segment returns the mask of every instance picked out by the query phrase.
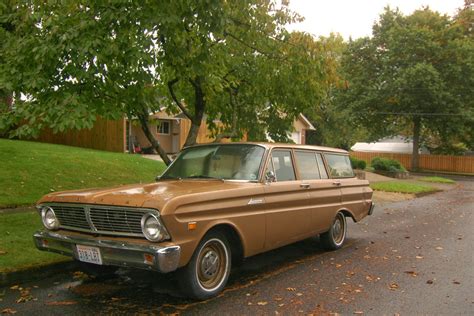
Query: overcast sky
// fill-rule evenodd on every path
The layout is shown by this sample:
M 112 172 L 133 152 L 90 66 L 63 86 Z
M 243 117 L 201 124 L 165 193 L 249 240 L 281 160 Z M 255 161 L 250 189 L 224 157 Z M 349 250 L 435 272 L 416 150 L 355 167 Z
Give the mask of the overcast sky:
M 384 7 L 388 5 L 393 8 L 397 7 L 406 15 L 410 14 L 415 10 L 424 6 L 428 6 L 435 11 L 452 16 L 456 13 L 456 10 L 464 5 L 464 0 L 290 0 L 290 8 L 305 17 L 305 21 L 298 24 L 293 24 L 288 27 L 289 30 L 297 30 L 304 31 L 318 36 L 322 35 L 327 36 L 332 32 L 339 33 L 347 40 L 351 35 L 353 39 L 360 37 L 371 35 L 372 25 L 382 12 Z

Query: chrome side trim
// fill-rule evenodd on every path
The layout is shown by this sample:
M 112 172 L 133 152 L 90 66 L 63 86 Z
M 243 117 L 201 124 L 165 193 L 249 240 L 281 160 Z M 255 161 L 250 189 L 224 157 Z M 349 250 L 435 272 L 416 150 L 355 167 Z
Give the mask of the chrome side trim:
M 265 203 L 264 199 L 257 199 L 251 198 L 248 203 L 248 205 L 264 204 Z

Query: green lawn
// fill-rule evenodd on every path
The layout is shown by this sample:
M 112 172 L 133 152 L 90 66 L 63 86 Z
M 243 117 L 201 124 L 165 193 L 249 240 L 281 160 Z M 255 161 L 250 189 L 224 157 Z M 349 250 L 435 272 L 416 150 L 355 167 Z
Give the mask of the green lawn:
M 447 178 L 434 176 L 430 176 L 432 177 L 423 177 L 419 179 L 420 181 L 436 183 L 450 184 L 454 184 L 457 183 L 453 180 Z
M 403 181 L 388 181 L 386 182 L 379 182 L 370 184 L 371 188 L 374 190 L 389 192 L 408 193 L 416 194 L 437 191 L 438 189 L 428 185 L 409 182 Z
M 142 158 L 141 156 L 107 152 L 66 146 L 14 140 L 0 139 L 0 207 L 4 207 L 34 204 L 40 197 L 49 192 L 85 188 L 114 186 L 125 184 L 144 182 L 153 182 L 156 175 L 160 174 L 165 167 L 164 163 Z
M 35 212 L 27 212 L 25 213 L 0 214 L 0 272 L 4 272 L 20 270 L 70 259 L 64 256 L 59 255 L 37 250 L 34 244 L 32 236 L 35 231 L 42 227 L 40 216 Z

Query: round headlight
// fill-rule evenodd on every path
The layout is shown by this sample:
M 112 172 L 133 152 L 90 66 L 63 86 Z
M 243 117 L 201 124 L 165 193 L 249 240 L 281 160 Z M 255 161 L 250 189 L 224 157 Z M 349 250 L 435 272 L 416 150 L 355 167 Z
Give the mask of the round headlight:
M 161 223 L 156 215 L 149 213 L 143 216 L 141 220 L 141 224 L 143 233 L 148 240 L 153 241 L 157 241 L 163 239 L 163 228 L 161 224 Z
M 59 228 L 59 222 L 54 212 L 54 210 L 50 207 L 43 207 L 41 210 L 41 215 L 43 224 L 47 229 L 51 230 L 55 230 Z

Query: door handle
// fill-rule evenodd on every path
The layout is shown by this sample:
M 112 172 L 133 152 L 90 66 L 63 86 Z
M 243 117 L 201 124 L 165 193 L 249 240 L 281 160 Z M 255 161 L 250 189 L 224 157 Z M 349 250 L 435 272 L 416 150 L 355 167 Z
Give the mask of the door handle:
M 341 182 L 339 181 L 335 181 L 331 184 L 338 186 L 342 185 L 341 184 Z
M 306 183 L 302 183 L 301 185 L 300 183 L 300 187 L 305 189 L 309 189 L 310 188 L 310 184 Z

